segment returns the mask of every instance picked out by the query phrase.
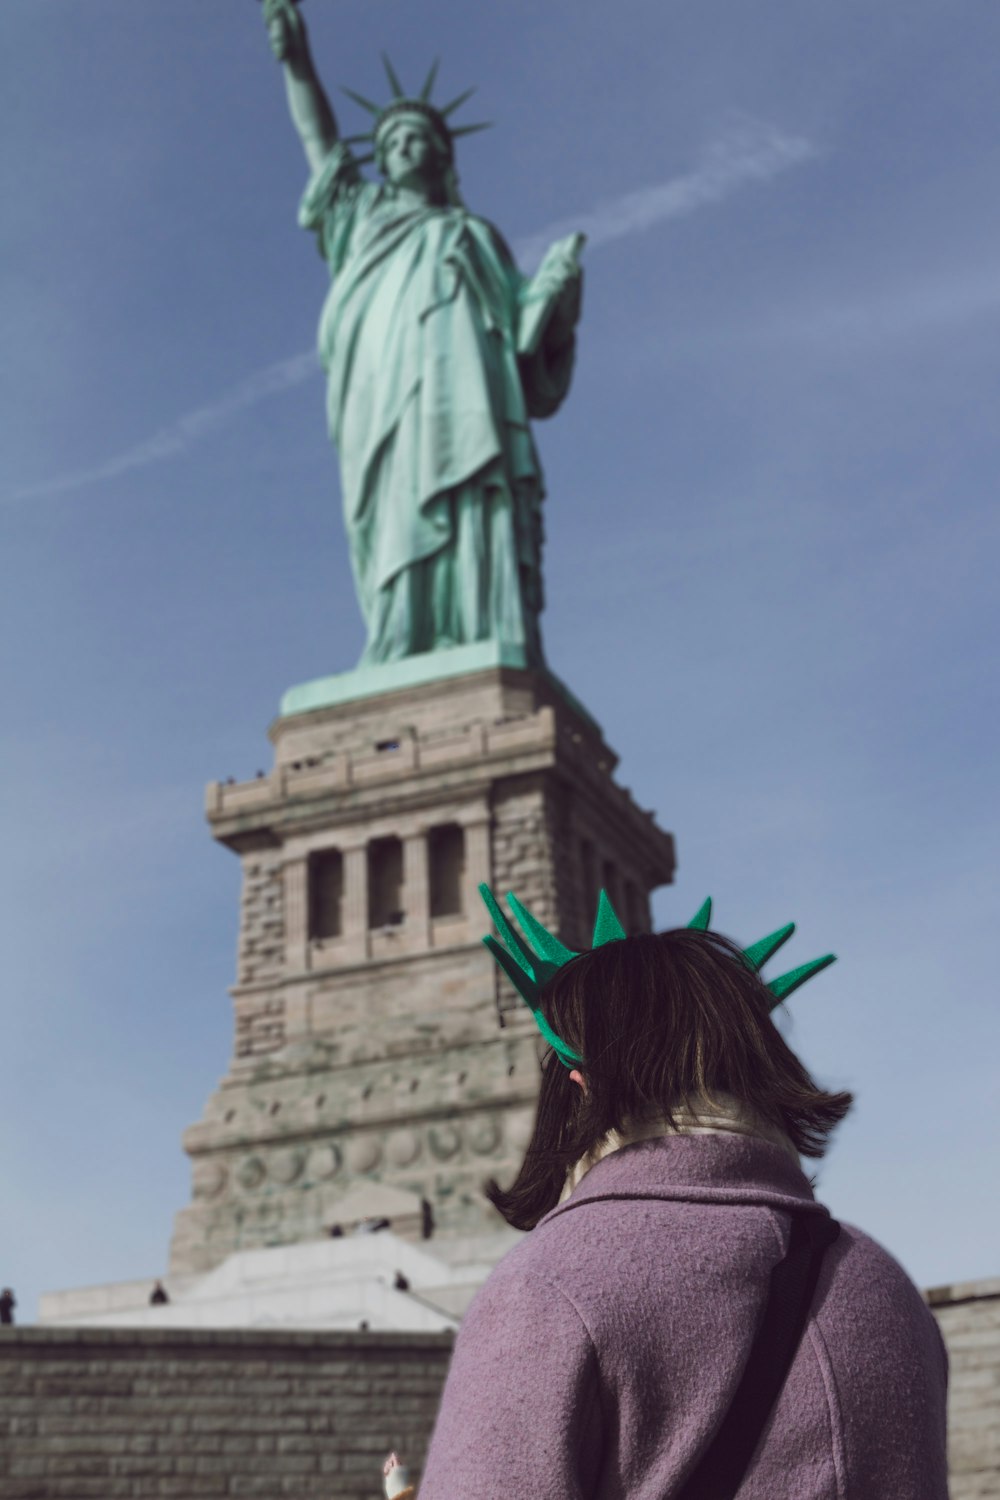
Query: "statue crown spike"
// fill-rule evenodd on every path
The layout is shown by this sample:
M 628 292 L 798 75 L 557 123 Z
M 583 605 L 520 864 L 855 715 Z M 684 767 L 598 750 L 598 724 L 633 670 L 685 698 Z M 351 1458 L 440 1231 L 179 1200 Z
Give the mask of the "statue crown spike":
M 541 991 L 551 978 L 581 953 L 570 949 L 548 930 L 511 891 L 506 899 L 528 941 L 513 928 L 486 883 L 480 884 L 479 891 L 501 937 L 485 936 L 483 941 L 533 1014 L 537 1027 L 564 1066 L 571 1069 L 584 1059 L 556 1034 L 541 1010 Z M 835 955 L 827 954 L 790 970 L 768 983 L 772 1010 L 797 988 L 835 961 Z M 627 934 L 605 890 L 600 890 L 592 940 L 592 950 L 615 941 L 626 940 Z M 795 923 L 788 923 L 742 950 L 743 959 L 756 974 L 795 931 Z M 690 930 L 709 932 L 713 898 L 708 897 L 687 925 Z
M 382 53 L 382 63 L 392 94 L 390 101 L 383 107 L 348 87 L 341 87 L 344 93 L 374 117 L 373 127 L 367 134 L 352 137 L 348 143 L 367 141 L 377 145 L 380 136 L 397 116 L 408 113 L 423 116 L 450 155 L 456 138 L 490 128 L 489 122 L 455 126 L 449 125 L 449 118 L 475 91 L 474 87 L 467 89 L 443 107 L 436 106 L 431 99 L 439 65 L 438 60 L 434 61 L 419 91 L 414 94 L 407 94 L 387 54 Z

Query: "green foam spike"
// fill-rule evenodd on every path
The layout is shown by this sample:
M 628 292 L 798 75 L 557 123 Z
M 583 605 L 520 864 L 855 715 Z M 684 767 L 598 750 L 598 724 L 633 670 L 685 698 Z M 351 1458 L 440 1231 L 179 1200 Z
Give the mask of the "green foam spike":
M 483 941 L 525 1002 L 535 1011 L 539 995 L 539 987 L 517 961 L 492 935 L 486 935 Z
M 498 926 L 502 922 L 507 922 L 489 887 L 485 882 L 481 882 L 478 886 L 479 893 L 490 915 Z
M 836 955 L 829 954 L 806 963 L 778 977 L 766 986 L 774 998 L 771 1009 L 773 1009 L 797 988 L 836 960 Z
M 533 1015 L 538 1028 L 544 1038 L 557 1054 L 565 1066 L 570 1066 L 583 1060 L 581 1055 L 577 1053 L 553 1031 L 540 1009 L 533 1008 Z
M 345 86 L 341 86 L 341 92 L 358 104 L 372 115 L 377 116 L 382 113 L 381 107 Z
M 513 892 L 509 892 L 507 898 L 511 908 L 534 945 L 535 952 L 550 963 L 560 967 L 578 955 L 567 947 L 546 929 L 518 899 Z
M 451 102 L 440 109 L 439 113 L 446 119 L 472 96 L 476 91 L 476 85 L 465 91 Z
M 399 79 L 387 54 L 388 53 L 382 52 L 382 60 L 388 81 L 396 99 L 405 97 L 405 91 Z
M 695 915 L 687 924 L 688 930 L 699 930 L 704 931 L 708 930 L 712 912 L 712 897 L 707 897 Z
M 419 97 L 424 102 L 429 102 L 431 98 L 440 62 L 440 58 L 436 58 L 433 62 L 426 79 L 421 89 Z
M 550 957 L 541 955 L 530 949 L 509 923 L 487 885 L 483 883 L 479 887 L 480 894 L 501 935 L 502 943 L 491 935 L 484 937 L 483 941 L 531 1011 L 539 1031 L 567 1068 L 580 1060 L 579 1055 L 556 1035 L 539 1008 L 540 989 L 574 954 L 544 929 L 511 892 L 509 899 L 520 920 L 531 935 L 539 934 Z M 557 953 L 568 955 L 559 961 L 552 961 Z
M 627 935 L 606 892 L 603 888 L 600 892 L 592 939 L 592 947 L 602 946 L 612 941 L 624 939 Z
M 519 964 L 521 968 L 533 982 L 537 982 L 537 963 L 535 955 L 511 926 L 486 884 L 481 884 L 479 888 L 482 897 L 514 962 Z
M 755 971 L 759 971 L 763 966 L 794 933 L 795 925 L 793 921 L 744 949 L 743 956 Z

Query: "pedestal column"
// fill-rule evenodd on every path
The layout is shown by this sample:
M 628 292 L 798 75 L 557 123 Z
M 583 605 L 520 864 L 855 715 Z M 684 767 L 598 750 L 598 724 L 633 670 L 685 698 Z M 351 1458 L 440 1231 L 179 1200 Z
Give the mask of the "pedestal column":
M 403 855 L 405 927 L 407 948 L 413 950 L 424 950 L 430 946 L 430 914 L 427 830 L 422 829 L 403 840 Z
M 290 972 L 302 971 L 308 967 L 309 926 L 309 870 L 307 857 L 296 857 L 285 862 L 283 874 L 286 951 L 286 962 Z
M 344 924 L 345 956 L 367 958 L 369 949 L 368 866 L 368 853 L 366 843 L 345 848 L 343 852 L 344 866 Z
M 488 917 L 477 887 L 482 883 L 491 884 L 492 877 L 491 858 L 491 828 L 489 814 L 485 812 L 480 816 L 464 824 L 465 850 L 465 887 L 463 893 L 465 915 L 473 926 L 480 917 L 488 924 Z

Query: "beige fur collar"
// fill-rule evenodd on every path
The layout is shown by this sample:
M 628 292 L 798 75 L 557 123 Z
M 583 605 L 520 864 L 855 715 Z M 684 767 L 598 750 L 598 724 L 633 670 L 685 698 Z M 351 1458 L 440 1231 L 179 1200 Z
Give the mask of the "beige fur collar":
M 612 1131 L 594 1146 L 568 1173 L 566 1183 L 559 1201 L 565 1201 L 590 1169 L 600 1160 L 625 1146 L 644 1140 L 672 1134 L 738 1134 L 764 1139 L 780 1147 L 799 1165 L 799 1157 L 791 1140 L 781 1129 L 762 1119 L 748 1107 L 727 1094 L 719 1094 L 697 1111 L 680 1110 L 675 1113 L 676 1127 L 672 1127 L 661 1118 L 642 1122 L 622 1132 Z

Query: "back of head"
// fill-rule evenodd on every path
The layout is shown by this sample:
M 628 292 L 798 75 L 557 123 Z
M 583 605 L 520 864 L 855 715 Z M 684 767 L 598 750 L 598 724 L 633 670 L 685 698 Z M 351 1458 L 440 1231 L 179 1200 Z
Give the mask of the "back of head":
M 553 1029 L 579 1056 L 586 1088 L 582 1091 L 553 1052 L 544 1062 L 535 1126 L 520 1172 L 507 1192 L 490 1182 L 486 1194 L 510 1224 L 529 1229 L 558 1202 L 568 1170 L 610 1131 L 623 1131 L 660 1118 L 670 1127 L 678 1110 L 699 1111 L 724 1096 L 786 1133 L 801 1155 L 821 1157 L 829 1134 L 851 1107 L 851 1094 L 822 1091 L 786 1043 L 771 1018 L 772 997 L 737 945 L 716 933 L 682 928 L 658 934 L 640 934 L 594 948 L 561 967 L 542 992 L 542 1010 Z

